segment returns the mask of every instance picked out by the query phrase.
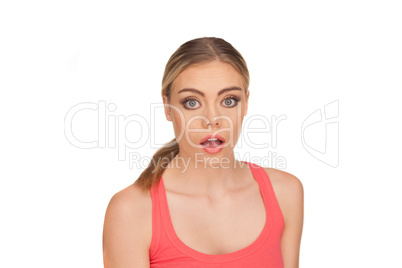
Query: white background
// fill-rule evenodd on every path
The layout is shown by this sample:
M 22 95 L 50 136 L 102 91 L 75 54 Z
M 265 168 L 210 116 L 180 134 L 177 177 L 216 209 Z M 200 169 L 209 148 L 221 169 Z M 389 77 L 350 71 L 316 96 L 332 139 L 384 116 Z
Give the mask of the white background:
M 159 1 L 3 1 L 0 7 L 0 102 L 1 129 L 0 242 L 1 262 L 3 267 L 102 267 L 102 231 L 105 210 L 112 195 L 135 181 L 142 169 L 129 167 L 129 160 L 118 160 L 118 149 L 113 147 L 86 149 L 74 147 L 65 136 L 65 116 L 73 106 L 82 103 L 114 103 L 117 109 L 108 113 L 111 117 L 141 115 L 150 123 L 150 103 L 161 103 L 160 91 L 163 69 L 170 55 L 184 42 L 197 37 L 210 36 L 222 37 L 236 47 L 246 59 L 251 75 L 249 112 L 247 116 L 260 115 L 267 117 L 285 115 L 286 119 L 278 123 L 276 148 L 255 149 L 245 144 L 237 151 L 264 158 L 271 151 L 286 160 L 285 170 L 297 176 L 303 182 L 305 194 L 305 218 L 299 267 L 402 267 L 400 258 L 402 234 L 400 172 L 401 151 L 400 100 L 402 66 L 401 7 L 397 1 L 279 1 L 262 4 L 256 1 Z M 339 101 L 339 116 L 333 120 L 339 124 L 339 133 L 331 132 L 339 141 L 339 164 L 334 168 L 309 154 L 302 144 L 301 129 L 303 122 L 309 115 L 333 101 Z M 162 143 L 173 138 L 173 130 L 159 109 L 155 119 L 157 131 L 151 135 L 147 129 L 139 131 L 139 124 L 131 123 L 121 135 L 130 136 L 132 141 L 139 140 L 139 132 Z M 76 115 L 72 128 L 77 138 L 87 141 L 96 140 L 98 133 L 97 112 L 88 110 Z M 309 129 L 310 145 L 315 148 L 325 145 L 325 122 Z M 151 156 L 155 150 L 148 141 L 143 147 L 129 150 L 145 158 Z M 271 133 L 259 133 L 252 137 L 255 143 L 270 142 Z M 338 157 L 337 151 L 331 151 L 332 157 Z M 275 168 L 275 161 L 268 164 Z

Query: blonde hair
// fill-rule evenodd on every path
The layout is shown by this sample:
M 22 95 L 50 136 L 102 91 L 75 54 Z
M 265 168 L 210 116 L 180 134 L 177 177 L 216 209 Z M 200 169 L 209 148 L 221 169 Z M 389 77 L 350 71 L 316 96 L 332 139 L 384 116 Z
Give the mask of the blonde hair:
M 185 43 L 178 48 L 169 59 L 166 65 L 162 81 L 162 96 L 166 96 L 170 103 L 171 88 L 174 81 L 180 73 L 190 66 L 195 64 L 208 62 L 216 60 L 230 64 L 244 77 L 244 88 L 247 97 L 249 82 L 249 72 L 245 61 L 240 53 L 229 43 L 221 38 L 211 37 L 204 37 L 191 40 Z M 146 191 L 159 182 L 162 174 L 170 161 L 179 153 L 179 146 L 175 137 L 172 140 L 161 147 L 153 156 L 148 166 L 141 174 L 135 182 L 143 191 Z

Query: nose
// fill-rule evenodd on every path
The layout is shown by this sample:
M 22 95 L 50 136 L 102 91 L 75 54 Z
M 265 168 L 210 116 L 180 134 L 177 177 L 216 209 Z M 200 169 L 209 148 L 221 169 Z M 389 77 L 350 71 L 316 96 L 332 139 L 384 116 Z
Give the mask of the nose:
M 219 123 L 216 121 L 214 124 L 214 125 L 219 126 Z M 207 123 L 206 127 L 207 126 L 208 128 L 211 124 L 212 127 L 212 124 L 211 123 Z
M 209 126 L 220 127 L 221 127 L 221 121 L 220 117 L 215 111 L 209 110 L 207 114 L 202 122 L 204 128 L 208 128 Z

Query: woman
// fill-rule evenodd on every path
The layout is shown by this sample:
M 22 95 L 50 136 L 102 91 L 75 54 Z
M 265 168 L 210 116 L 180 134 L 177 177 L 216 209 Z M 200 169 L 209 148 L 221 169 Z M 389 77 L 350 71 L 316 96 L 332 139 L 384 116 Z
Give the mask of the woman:
M 141 267 L 242 267 L 278 267 L 293 268 L 298 267 L 300 242 L 303 222 L 303 188 L 299 180 L 291 174 L 271 168 L 264 168 L 248 162 L 238 161 L 234 158 L 233 149 L 240 135 L 243 118 L 247 114 L 249 75 L 245 61 L 237 50 L 221 38 L 199 38 L 184 43 L 169 59 L 163 76 L 162 93 L 166 118 L 173 123 L 175 138 L 156 152 L 150 164 L 134 183 L 113 196 L 106 211 L 103 238 L 104 263 L 106 268 Z

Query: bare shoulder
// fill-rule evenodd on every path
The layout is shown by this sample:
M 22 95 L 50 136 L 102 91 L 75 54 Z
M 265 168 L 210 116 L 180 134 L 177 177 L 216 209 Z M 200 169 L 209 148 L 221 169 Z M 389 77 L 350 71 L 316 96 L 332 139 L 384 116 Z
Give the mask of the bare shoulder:
M 114 267 L 149 267 L 149 248 L 151 243 L 152 233 L 152 202 L 149 190 L 144 192 L 134 183 L 113 195 L 106 210 L 103 233 L 103 255 L 105 268 Z
M 264 168 L 268 175 L 270 179 L 272 184 L 281 191 L 285 191 L 288 193 L 296 193 L 304 190 L 301 181 L 294 175 L 290 173 L 280 170 L 272 168 L 268 168 L 264 167 Z
M 143 192 L 136 183 L 132 184 L 113 195 L 108 205 L 108 209 L 116 211 L 125 212 L 132 214 L 138 213 L 142 215 L 147 214 L 151 215 L 152 203 L 150 191 Z M 126 213 L 123 214 L 127 215 Z
M 303 204 L 304 192 L 302 183 L 299 178 L 290 173 L 280 170 L 272 168 L 264 168 L 267 173 L 269 177 L 277 199 L 283 214 L 285 221 L 291 216 L 288 215 L 293 215 L 303 209 Z

